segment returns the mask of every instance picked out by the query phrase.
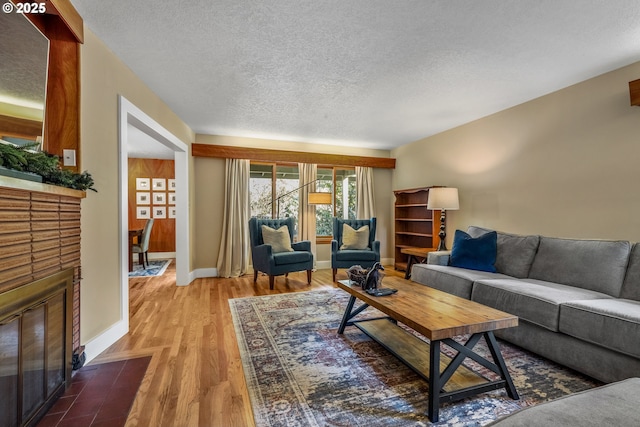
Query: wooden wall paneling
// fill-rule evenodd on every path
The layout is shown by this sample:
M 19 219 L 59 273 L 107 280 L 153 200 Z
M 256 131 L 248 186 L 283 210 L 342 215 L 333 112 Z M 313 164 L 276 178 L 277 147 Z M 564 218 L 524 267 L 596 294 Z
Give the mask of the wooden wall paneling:
M 79 45 L 62 20 L 58 18 L 49 20 L 46 25 L 47 30 L 46 34 L 50 40 L 50 47 L 45 116 L 44 147 L 49 153 L 57 155 L 62 159 L 63 149 L 75 149 L 77 166 L 68 168 L 76 172 L 81 170 L 80 132 L 79 108 L 80 104 L 79 61 Z
M 72 330 L 72 348 L 74 352 L 80 353 L 80 287 L 81 269 L 80 265 L 81 235 L 80 221 L 81 215 L 81 203 L 80 199 L 61 195 L 59 208 L 60 210 L 60 228 L 59 233 L 61 269 L 72 268 L 74 272 L 73 283 L 73 307 Z
M 151 159 L 142 159 L 130 158 L 128 161 L 128 172 L 129 176 L 128 189 L 129 193 L 128 219 L 129 229 L 142 229 L 147 220 L 136 218 L 137 211 L 136 194 L 136 178 L 149 178 L 150 180 L 154 178 L 175 179 L 175 165 L 173 160 Z M 168 200 L 169 192 L 168 189 L 163 192 L 166 194 L 165 203 L 161 205 L 154 205 L 152 200 L 150 205 L 143 205 L 152 208 L 155 206 L 165 206 L 167 219 L 155 219 L 150 240 L 149 252 L 175 252 L 175 219 L 168 218 L 168 212 L 170 207 L 175 205 L 170 205 Z M 153 198 L 153 189 L 148 191 Z

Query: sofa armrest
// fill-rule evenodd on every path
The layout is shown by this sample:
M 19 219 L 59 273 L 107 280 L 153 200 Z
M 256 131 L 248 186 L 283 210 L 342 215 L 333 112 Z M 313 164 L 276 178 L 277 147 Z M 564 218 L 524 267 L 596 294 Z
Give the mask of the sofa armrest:
M 263 244 L 252 248 L 252 257 L 253 265 L 254 269 L 260 271 L 265 272 L 269 272 L 272 265 L 274 266 L 272 249 L 271 245 Z
M 296 242 L 291 244 L 292 248 L 296 251 L 303 251 L 310 252 L 311 250 L 311 243 L 308 239 L 304 241 Z
M 441 265 L 445 266 L 449 265 L 449 261 L 451 253 L 451 251 L 434 251 L 428 253 L 427 260 L 426 264 Z

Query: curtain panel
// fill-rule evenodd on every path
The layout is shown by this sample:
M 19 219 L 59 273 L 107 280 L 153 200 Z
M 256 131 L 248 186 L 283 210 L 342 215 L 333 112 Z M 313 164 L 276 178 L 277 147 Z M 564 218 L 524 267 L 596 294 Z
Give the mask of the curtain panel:
M 217 263 L 218 274 L 222 277 L 237 277 L 247 273 L 249 262 L 249 228 L 248 224 L 250 217 L 249 182 L 250 174 L 250 161 L 243 159 L 225 159 L 225 191 L 223 225 L 222 236 Z
M 356 166 L 355 169 L 356 173 L 357 207 L 356 214 L 357 218 L 362 219 L 370 218 L 375 216 L 374 184 L 373 173 L 373 168 L 369 167 L 362 167 Z

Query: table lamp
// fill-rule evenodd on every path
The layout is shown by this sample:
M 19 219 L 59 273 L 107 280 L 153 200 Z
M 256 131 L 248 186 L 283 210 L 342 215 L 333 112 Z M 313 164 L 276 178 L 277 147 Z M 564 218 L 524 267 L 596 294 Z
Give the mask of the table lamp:
M 440 241 L 437 250 L 440 251 L 447 251 L 445 240 L 446 236 L 446 228 L 445 224 L 446 216 L 446 210 L 459 210 L 458 188 L 437 187 L 437 188 L 429 188 L 427 209 L 432 210 L 441 210 L 440 225 L 440 230 L 439 235 Z

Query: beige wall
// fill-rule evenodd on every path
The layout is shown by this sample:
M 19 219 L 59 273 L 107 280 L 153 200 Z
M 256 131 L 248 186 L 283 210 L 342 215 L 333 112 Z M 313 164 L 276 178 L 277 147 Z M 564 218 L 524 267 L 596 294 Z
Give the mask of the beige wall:
M 195 207 L 196 217 L 195 268 L 212 268 L 216 266 L 221 238 L 224 196 L 224 160 L 212 158 L 195 158 L 194 163 L 194 171 L 196 184 L 195 193 Z M 195 139 L 197 143 L 310 152 L 381 157 L 389 157 L 389 151 L 383 150 L 363 149 L 355 147 L 341 147 L 318 144 L 304 144 L 297 142 L 282 141 L 237 137 L 206 135 L 197 134 Z M 391 188 L 392 169 L 376 169 L 374 173 L 376 206 L 378 222 L 377 238 L 381 241 L 381 258 L 392 257 L 392 203 L 393 196 Z M 330 261 L 330 245 L 318 245 L 317 253 L 318 261 Z
M 397 189 L 431 185 L 445 185 L 459 188 L 461 209 L 448 214 L 448 239 L 449 243 L 456 228 L 464 229 L 471 224 L 485 226 L 514 233 L 535 233 L 551 236 L 616 239 L 640 241 L 640 108 L 629 106 L 628 82 L 640 78 L 640 63 L 636 63 L 454 129 L 392 150 L 392 156 L 397 158 L 393 187 Z
M 82 251 L 81 338 L 83 345 L 117 322 L 120 317 L 120 276 L 118 231 L 119 189 L 118 166 L 118 94 L 122 95 L 187 144 L 191 143 L 195 136 L 188 126 L 183 122 L 85 26 L 85 42 L 81 49 L 81 109 L 82 167 L 93 175 L 98 193 L 90 192 L 82 203 Z

